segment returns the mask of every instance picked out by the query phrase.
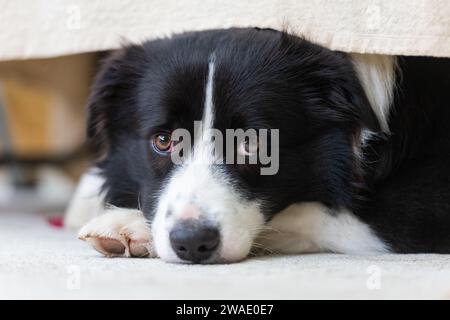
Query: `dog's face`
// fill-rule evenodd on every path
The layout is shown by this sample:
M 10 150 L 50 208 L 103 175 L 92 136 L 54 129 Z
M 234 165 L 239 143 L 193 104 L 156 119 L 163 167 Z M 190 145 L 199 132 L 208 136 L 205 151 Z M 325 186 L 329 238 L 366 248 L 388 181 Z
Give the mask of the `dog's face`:
M 208 263 L 239 261 L 247 256 L 257 235 L 271 218 L 289 205 L 313 200 L 330 207 L 347 207 L 352 202 L 352 184 L 357 173 L 355 151 L 360 130 L 364 127 L 377 131 L 378 124 L 354 72 L 352 64 L 346 55 L 328 50 L 291 35 L 271 30 L 249 29 L 230 29 L 186 34 L 125 48 L 107 62 L 98 77 L 90 101 L 89 136 L 102 151 L 103 157 L 100 163 L 107 179 L 108 199 L 112 204 L 139 207 L 152 224 L 152 234 L 157 253 L 164 260 L 177 262 L 184 261 Z M 227 150 L 227 132 L 231 129 L 254 129 L 255 136 L 230 139 L 234 142 Z M 211 131 L 224 138 L 223 145 L 218 145 L 219 138 L 211 139 Z M 185 148 L 178 152 L 178 161 L 174 161 L 174 153 L 181 144 Z M 268 162 L 261 159 L 261 149 L 267 150 Z M 176 138 L 181 129 L 188 137 Z

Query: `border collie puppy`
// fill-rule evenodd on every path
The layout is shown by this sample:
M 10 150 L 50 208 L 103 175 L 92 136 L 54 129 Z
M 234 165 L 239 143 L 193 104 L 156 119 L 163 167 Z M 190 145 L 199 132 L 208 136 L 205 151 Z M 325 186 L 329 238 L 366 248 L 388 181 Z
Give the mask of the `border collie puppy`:
M 364 254 L 393 252 L 408 253 L 424 252 L 450 253 L 450 63 L 447 59 L 346 54 L 329 50 L 293 35 L 269 29 L 248 28 L 194 32 L 125 47 L 107 60 L 97 78 L 89 102 L 88 136 L 99 154 L 96 172 L 88 174 L 81 184 L 70 209 L 69 220 L 104 207 L 104 212 L 80 228 L 79 237 L 107 256 L 158 257 L 169 262 L 198 263 L 224 263 L 240 261 L 256 250 L 282 253 L 329 252 Z M 256 131 L 256 137 L 232 138 L 232 149 L 216 144 L 220 135 L 227 141 L 229 130 L 236 131 Z M 268 149 L 269 161 L 263 161 L 259 149 Z M 176 162 L 173 155 L 180 145 L 179 158 Z M 274 168 L 272 173 L 263 174 L 263 169 Z M 86 196 L 94 191 L 99 193 L 94 198 Z M 232 160 L 243 157 L 245 162 L 227 161 Z M 187 135 L 179 138 L 180 130 Z

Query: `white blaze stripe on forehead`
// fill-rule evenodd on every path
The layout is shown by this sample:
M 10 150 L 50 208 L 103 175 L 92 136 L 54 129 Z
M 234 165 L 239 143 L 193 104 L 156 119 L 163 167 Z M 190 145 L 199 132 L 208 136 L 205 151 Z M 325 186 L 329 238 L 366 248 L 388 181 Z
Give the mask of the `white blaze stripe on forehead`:
M 205 92 L 205 101 L 203 117 L 202 121 L 203 125 L 203 134 L 205 134 L 207 130 L 213 127 L 214 116 L 213 93 L 214 83 L 215 61 L 215 56 L 216 55 L 212 54 L 209 59 L 208 70 L 208 75 L 206 87 Z
M 194 141 L 194 158 L 193 162 L 198 163 L 210 164 L 213 163 L 214 144 L 211 139 L 210 131 L 213 127 L 214 117 L 214 100 L 213 96 L 214 84 L 215 60 L 215 55 L 211 54 L 209 58 L 207 80 L 205 88 L 204 109 L 201 124 L 199 137 L 194 137 L 194 139 L 198 139 L 200 141 Z
M 203 219 L 216 226 L 221 234 L 221 243 L 217 254 L 212 262 L 235 261 L 245 258 L 251 248 L 254 239 L 265 221 L 259 209 L 259 203 L 247 201 L 241 197 L 233 187 L 229 177 L 223 172 L 216 170 L 213 160 L 214 152 L 214 142 L 209 131 L 213 129 L 213 123 L 215 118 L 214 93 L 215 58 L 212 54 L 209 59 L 207 79 L 204 94 L 204 107 L 200 132 L 194 141 L 193 153 L 174 170 L 160 196 L 158 205 L 152 226 L 152 232 L 157 253 L 164 260 L 174 262 L 181 261 L 172 250 L 169 238 L 169 233 L 175 225 L 183 219 L 187 207 L 194 206 L 200 209 L 199 219 Z

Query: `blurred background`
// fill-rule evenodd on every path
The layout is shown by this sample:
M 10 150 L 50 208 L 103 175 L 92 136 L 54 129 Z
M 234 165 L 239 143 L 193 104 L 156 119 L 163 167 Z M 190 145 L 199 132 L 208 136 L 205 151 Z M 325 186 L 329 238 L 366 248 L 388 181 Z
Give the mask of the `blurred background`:
M 56 216 L 61 215 L 68 203 L 77 181 L 88 165 L 89 159 L 85 146 L 85 104 L 93 77 L 98 66 L 100 53 L 86 53 L 53 58 L 3 61 L 0 62 L 0 211 L 31 211 Z

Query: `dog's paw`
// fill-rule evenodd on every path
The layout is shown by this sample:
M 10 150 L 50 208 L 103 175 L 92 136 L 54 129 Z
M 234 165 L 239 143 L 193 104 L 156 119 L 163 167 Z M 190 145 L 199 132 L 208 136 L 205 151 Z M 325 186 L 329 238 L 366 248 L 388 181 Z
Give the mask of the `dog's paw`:
M 124 209 L 108 209 L 106 213 L 93 219 L 79 230 L 78 238 L 89 243 L 98 251 L 108 257 L 122 256 L 131 257 L 155 257 L 156 255 L 153 246 L 150 229 L 142 213 L 138 210 Z

